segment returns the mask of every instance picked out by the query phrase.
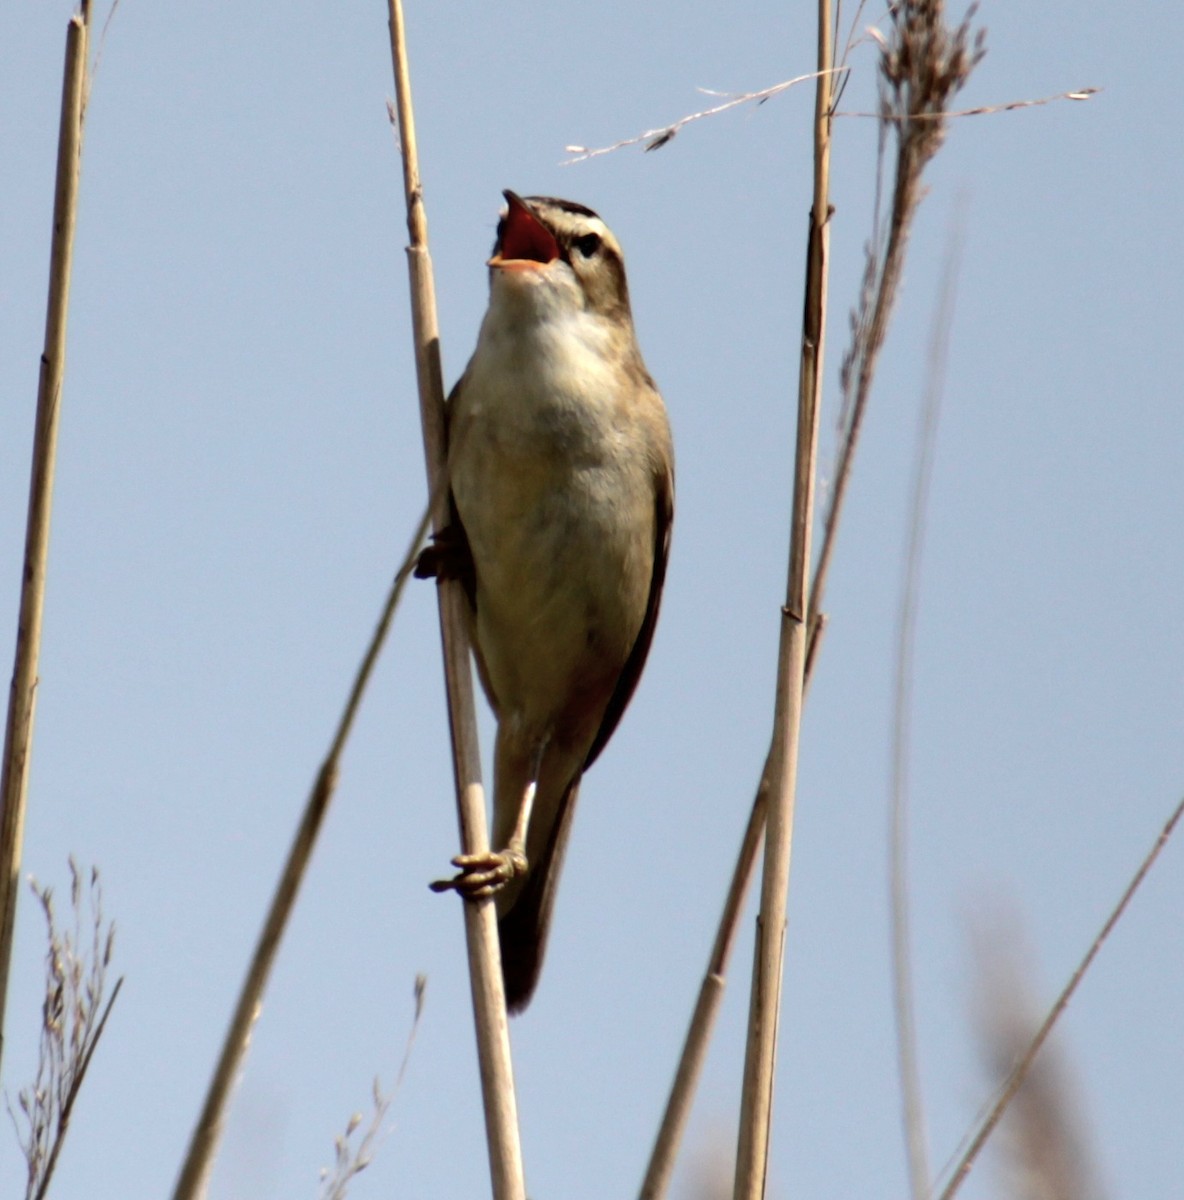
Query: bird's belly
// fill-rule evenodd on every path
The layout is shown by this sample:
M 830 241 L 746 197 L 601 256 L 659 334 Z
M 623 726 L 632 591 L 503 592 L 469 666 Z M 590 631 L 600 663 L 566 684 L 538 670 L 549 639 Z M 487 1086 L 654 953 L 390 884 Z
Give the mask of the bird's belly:
M 477 575 L 476 640 L 495 707 L 525 730 L 590 725 L 593 733 L 638 634 L 646 609 L 653 562 L 653 519 L 651 490 L 630 461 L 605 453 L 565 453 L 552 436 L 529 437 L 518 430 L 515 438 L 487 437 L 464 475 L 454 479 L 454 493 L 471 548 Z

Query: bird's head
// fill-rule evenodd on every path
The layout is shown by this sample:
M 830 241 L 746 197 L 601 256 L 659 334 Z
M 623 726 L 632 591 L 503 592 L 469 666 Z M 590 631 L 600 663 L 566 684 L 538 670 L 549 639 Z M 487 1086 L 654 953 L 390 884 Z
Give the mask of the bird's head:
M 614 235 L 596 213 L 581 204 L 566 200 L 539 196 L 521 197 L 507 189 L 505 206 L 500 218 L 492 257 L 488 260 L 493 287 L 542 288 L 560 303 L 569 303 L 611 319 L 630 319 L 629 298 L 622 253 Z

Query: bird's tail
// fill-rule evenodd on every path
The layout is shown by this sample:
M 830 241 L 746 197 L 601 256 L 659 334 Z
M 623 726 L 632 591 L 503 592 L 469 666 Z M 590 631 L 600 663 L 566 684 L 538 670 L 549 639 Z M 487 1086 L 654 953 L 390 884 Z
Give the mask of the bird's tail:
M 554 901 L 578 794 L 579 780 L 578 774 L 566 788 L 540 854 L 530 858 L 527 876 L 509 908 L 497 918 L 507 1008 L 511 1012 L 521 1012 L 529 1003 L 540 974 Z

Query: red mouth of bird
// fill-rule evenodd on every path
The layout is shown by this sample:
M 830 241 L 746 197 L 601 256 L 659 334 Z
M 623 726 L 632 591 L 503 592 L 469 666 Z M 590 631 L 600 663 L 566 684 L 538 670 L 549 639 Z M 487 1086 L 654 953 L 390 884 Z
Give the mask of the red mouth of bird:
M 490 266 L 514 269 L 534 269 L 549 264 L 560 257 L 560 250 L 556 239 L 527 206 L 522 199 L 512 192 L 506 191 L 507 211 L 499 232 L 499 239 L 494 255 L 489 261 Z

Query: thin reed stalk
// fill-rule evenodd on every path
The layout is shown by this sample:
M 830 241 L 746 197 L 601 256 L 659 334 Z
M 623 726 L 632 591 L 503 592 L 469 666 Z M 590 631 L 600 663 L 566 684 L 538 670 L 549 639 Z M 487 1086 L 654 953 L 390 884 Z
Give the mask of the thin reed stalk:
M 765 1194 L 782 981 L 787 901 L 801 721 L 810 624 L 808 598 L 815 491 L 818 429 L 824 357 L 829 235 L 829 176 L 832 76 L 827 72 L 833 58 L 831 0 L 819 0 L 814 142 L 814 192 L 809 227 L 803 329 L 798 392 L 798 417 L 787 592 L 781 631 L 773 739 L 769 758 L 765 850 L 740 1114 L 734 1200 L 759 1200 Z
M 893 40 L 882 39 L 880 69 L 884 87 L 881 99 L 882 138 L 893 132 L 898 139 L 891 209 L 882 233 L 878 206 L 859 306 L 851 321 L 852 342 L 844 358 L 842 371 L 843 415 L 830 504 L 823 521 L 821 545 L 810 588 L 803 683 L 811 678 L 827 619 L 822 609 L 840 519 L 874 375 L 902 272 L 908 232 L 922 196 L 920 181 L 924 168 L 944 140 L 946 101 L 961 88 L 984 52 L 981 33 L 970 43 L 969 14 L 952 32 L 944 23 L 942 0 L 914 0 L 893 10 Z M 687 1033 L 663 1121 L 646 1176 L 645 1200 L 656 1200 L 665 1193 L 673 1167 L 673 1160 L 691 1103 L 722 990 L 725 961 L 716 951 L 732 944 L 765 825 L 770 769 L 781 730 L 777 728 L 740 848 L 698 1002 Z M 833 75 L 819 78 L 819 92 Z
M 967 1149 L 949 1173 L 949 1180 L 941 1190 L 938 1200 L 953 1200 L 972 1168 L 979 1154 L 1027 1077 L 1040 1050 L 1112 931 L 1124 913 L 1184 814 L 1184 800 L 1180 800 L 1163 826 L 1155 842 L 1140 864 L 1131 880 L 1078 965 L 1049 1010 L 1041 1024 L 1013 1066 L 990 1109 L 972 1136 Z
M 59 132 L 45 338 L 40 371 L 17 633 L 0 776 L 0 1064 L 3 1058 L 3 1033 L 13 944 L 36 699 L 58 425 L 65 366 L 68 307 L 78 198 L 86 84 L 90 4 L 85 2 L 68 23 Z
M 336 786 L 340 759 L 380 652 L 426 533 L 429 515 L 424 512 L 395 577 L 378 623 L 358 670 L 327 755 L 318 772 L 308 798 L 249 966 L 173 1195 L 174 1200 L 194 1200 L 205 1195 L 234 1085 L 239 1076 L 255 1023 L 261 1011 L 263 993 L 315 845 L 316 839 Z
M 927 1142 L 917 1045 L 911 949 L 908 865 L 909 762 L 911 747 L 912 694 L 921 567 L 927 514 L 953 312 L 955 286 L 960 254 L 960 228 L 952 232 L 931 332 L 927 381 L 919 420 L 908 529 L 898 616 L 897 658 L 895 672 L 891 783 L 889 809 L 889 894 L 891 925 L 893 1000 L 902 1113 L 912 1200 L 927 1200 L 930 1186 Z
M 676 1074 L 650 1158 L 640 1194 L 642 1200 L 659 1200 L 668 1192 L 678 1150 L 689 1116 L 697 1084 L 726 985 L 726 973 L 738 926 L 738 920 L 764 831 L 771 762 L 768 757 L 727 894 L 724 909 L 689 1026 Z
M 392 57 L 409 234 L 408 262 L 418 387 L 433 528 L 438 532 L 449 522 L 444 397 L 432 267 L 428 248 L 427 225 L 419 168 L 403 14 L 400 0 L 388 0 Z M 498 935 L 493 900 L 465 900 L 463 905 L 470 978 L 493 1195 L 496 1200 L 525 1200 L 525 1190 Z M 462 853 L 481 854 L 488 850 L 485 800 L 481 777 L 464 594 L 457 580 L 438 581 L 438 598 Z

